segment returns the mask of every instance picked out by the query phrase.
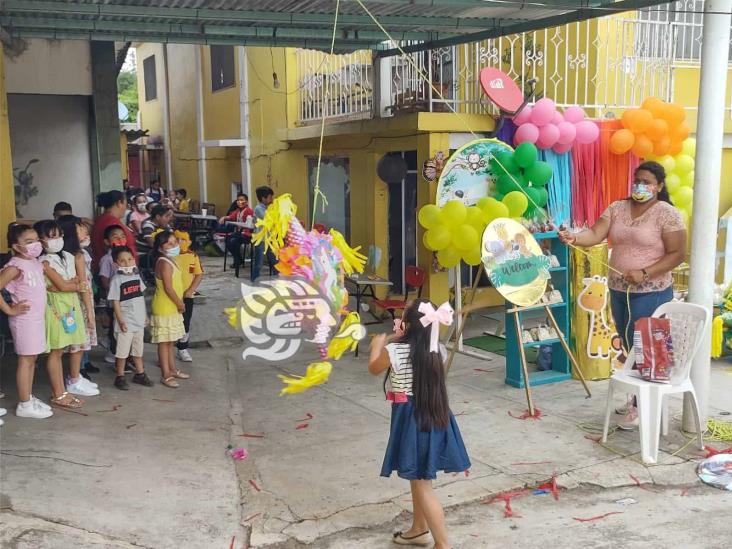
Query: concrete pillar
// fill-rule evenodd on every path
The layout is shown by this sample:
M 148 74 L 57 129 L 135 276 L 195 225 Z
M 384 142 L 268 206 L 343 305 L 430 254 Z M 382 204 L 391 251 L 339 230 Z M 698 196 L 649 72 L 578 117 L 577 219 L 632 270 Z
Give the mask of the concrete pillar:
M 705 0 L 704 10 L 697 138 L 696 165 L 704 168 L 695 171 L 695 198 L 693 208 L 689 289 L 689 301 L 703 306 L 711 311 L 713 306 L 713 293 L 715 274 L 716 238 L 710 237 L 717 233 L 724 123 L 725 96 L 728 58 L 728 45 L 730 37 L 730 13 L 732 9 L 732 0 Z M 703 425 L 705 425 L 708 405 L 710 370 L 711 334 L 709 330 L 704 336 L 702 344 L 692 366 L 691 376 L 699 401 Z M 685 400 L 683 412 L 683 428 L 691 433 L 696 431 L 689 403 Z
M 8 109 L 5 87 L 4 60 L 4 45 L 0 41 L 0 198 L 0 227 L 5 228 L 16 219 L 15 212 L 14 187 L 10 143 Z M 1 238 L 0 243 L 0 253 L 7 252 L 6 239 Z
M 95 195 L 100 192 L 122 188 L 120 142 L 120 132 L 117 101 L 117 78 L 114 42 L 100 41 L 91 41 L 91 53 L 92 91 L 90 134 L 92 166 L 92 184 Z
M 434 204 L 436 199 L 437 182 L 428 183 L 421 177 L 421 168 L 426 160 L 433 157 L 439 151 L 443 151 L 448 158 L 450 150 L 449 133 L 426 133 L 418 136 L 417 160 L 418 176 L 417 187 L 418 191 L 417 198 L 418 202 L 417 211 L 426 204 Z M 427 249 L 422 242 L 425 229 L 418 224 L 417 234 L 418 250 L 418 264 L 427 274 L 427 280 L 422 296 L 439 305 L 449 299 L 448 278 L 447 271 L 435 273 L 433 267 L 433 252 Z

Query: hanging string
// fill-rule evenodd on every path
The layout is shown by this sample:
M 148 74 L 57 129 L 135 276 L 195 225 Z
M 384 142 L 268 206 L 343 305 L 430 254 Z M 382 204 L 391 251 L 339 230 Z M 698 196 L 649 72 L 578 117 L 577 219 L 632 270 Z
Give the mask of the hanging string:
M 326 120 L 325 110 L 328 104 L 330 96 L 330 86 L 326 86 L 322 107 L 321 118 L 321 122 L 315 184 L 313 190 L 313 206 L 311 220 L 311 231 L 315 224 L 317 212 L 318 200 L 322 200 L 322 209 L 324 213 L 328 203 L 327 197 L 321 190 L 319 186 L 325 126 L 325 118 Z M 336 5 L 329 57 L 331 60 L 334 52 L 336 33 L 337 29 L 340 0 L 336 0 Z

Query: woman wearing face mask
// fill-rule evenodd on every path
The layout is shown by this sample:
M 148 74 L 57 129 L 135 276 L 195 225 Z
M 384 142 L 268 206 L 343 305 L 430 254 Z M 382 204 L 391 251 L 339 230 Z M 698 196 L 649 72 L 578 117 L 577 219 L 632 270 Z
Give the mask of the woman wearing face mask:
M 138 194 L 132 198 L 132 209 L 128 216 L 127 223 L 136 236 L 142 233 L 142 223 L 149 218 L 149 214 L 147 210 L 147 203 L 148 205 L 147 197 L 143 194 Z
M 558 236 L 563 242 L 584 247 L 594 246 L 609 238 L 612 246 L 609 265 L 616 271 L 610 271 L 608 283 L 611 295 L 611 307 L 616 327 L 627 350 L 631 347 L 635 321 L 641 318 L 650 317 L 661 304 L 671 301 L 673 297 L 673 282 L 671 271 L 685 260 L 687 236 L 685 226 L 680 214 L 672 205 L 665 184 L 665 172 L 663 167 L 655 162 L 643 162 L 636 170 L 630 198 L 612 203 L 591 229 L 574 234 L 562 230 Z M 624 427 L 637 426 L 637 415 L 634 408 L 630 406 Z

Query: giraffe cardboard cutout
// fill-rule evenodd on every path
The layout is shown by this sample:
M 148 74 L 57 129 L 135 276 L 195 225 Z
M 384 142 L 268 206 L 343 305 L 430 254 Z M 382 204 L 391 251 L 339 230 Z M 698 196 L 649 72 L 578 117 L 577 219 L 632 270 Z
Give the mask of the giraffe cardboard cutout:
M 577 297 L 577 302 L 580 308 L 589 313 L 589 331 L 587 341 L 587 353 L 590 358 L 610 358 L 612 354 L 617 355 L 621 353 L 622 347 L 620 338 L 608 324 L 605 315 L 609 291 L 607 285 L 607 277 L 595 276 L 583 279 L 584 288 Z

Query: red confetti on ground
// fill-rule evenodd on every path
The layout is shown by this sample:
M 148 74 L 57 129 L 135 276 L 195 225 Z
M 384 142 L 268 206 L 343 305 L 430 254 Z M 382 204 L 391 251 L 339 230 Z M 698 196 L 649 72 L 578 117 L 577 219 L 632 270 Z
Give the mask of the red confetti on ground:
M 296 426 L 296 430 L 298 430 L 308 428 L 309 424 L 307 423 L 301 423 Z
M 704 449 L 706 452 L 706 458 L 711 457 L 720 454 L 732 454 L 732 447 L 726 449 L 720 450 L 718 450 L 714 448 L 709 446 L 705 446 Z
M 537 408 L 535 408 L 533 417 L 528 410 L 519 416 L 514 415 L 510 410 L 507 412 L 509 416 L 515 419 L 523 420 L 530 419 L 540 419 L 543 413 Z
M 616 511 L 614 512 L 609 512 L 602 515 L 594 516 L 596 517 L 584 518 L 579 518 L 573 517 L 573 520 L 580 522 L 590 522 L 600 520 L 612 515 L 621 514 L 622 514 L 622 512 Z
M 259 487 L 255 481 L 250 479 L 249 482 L 252 487 L 258 492 L 261 492 L 261 488 Z
M 301 422 L 308 421 L 314 419 L 314 416 L 310 413 L 306 413 L 306 418 L 295 420 Z
M 551 461 L 529 461 L 525 462 L 516 462 L 510 464 L 512 465 L 530 465 L 547 464 L 554 463 Z
M 681 491 L 680 496 L 683 497 L 688 496 L 689 488 L 686 488 Z
M 559 490 L 556 483 L 556 475 L 553 475 L 551 480 L 538 486 L 537 489 L 542 490 L 547 490 L 552 493 L 555 500 L 559 501 Z
M 252 515 L 251 515 L 243 520 L 242 523 L 246 523 L 259 516 L 263 513 L 260 512 Z
M 238 436 L 248 438 L 264 438 L 264 433 L 259 434 L 251 433 L 244 433 Z

